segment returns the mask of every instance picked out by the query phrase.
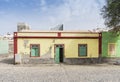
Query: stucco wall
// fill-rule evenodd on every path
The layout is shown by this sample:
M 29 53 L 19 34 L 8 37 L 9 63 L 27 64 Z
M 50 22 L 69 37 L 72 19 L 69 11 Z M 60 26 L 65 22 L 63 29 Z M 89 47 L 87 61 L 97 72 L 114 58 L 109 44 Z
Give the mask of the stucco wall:
M 60 32 L 62 31 L 58 32 L 60 31 L 56 32 L 52 31 L 54 32 L 21 32 L 17 33 L 17 36 L 22 37 L 24 36 L 31 37 L 29 36 L 34 37 L 51 37 L 58 36 L 58 33 L 61 33 L 61 36 L 66 37 L 99 37 L 99 33 L 85 32 Z
M 114 34 L 111 32 L 103 32 L 102 35 L 102 57 L 120 57 L 120 36 L 118 36 Z M 115 43 L 116 45 L 116 54 L 114 55 L 109 55 L 108 52 L 108 44 L 110 43 Z
M 31 38 L 27 39 L 23 38 L 19 38 L 17 44 L 18 42 L 18 46 L 17 50 L 18 48 L 18 53 L 21 54 L 28 54 L 29 56 L 30 52 L 30 44 L 40 44 L 40 54 L 41 56 L 47 54 L 48 54 L 48 52 L 50 53 L 52 58 L 54 57 L 54 44 L 64 44 L 64 54 L 65 58 L 78 58 L 78 44 L 87 44 L 88 48 L 87 51 L 88 55 L 87 56 L 88 58 L 93 57 L 97 57 L 99 56 L 98 47 L 98 41 L 99 43 L 98 39 L 51 39 L 53 38 L 49 39 L 51 38 L 47 39 L 43 38 L 37 39 L 33 38 L 29 39 Z M 28 42 L 25 48 L 24 43 L 25 40 L 29 41 Z
M 0 40 L 0 54 L 8 54 L 8 49 L 9 47 L 8 40 Z

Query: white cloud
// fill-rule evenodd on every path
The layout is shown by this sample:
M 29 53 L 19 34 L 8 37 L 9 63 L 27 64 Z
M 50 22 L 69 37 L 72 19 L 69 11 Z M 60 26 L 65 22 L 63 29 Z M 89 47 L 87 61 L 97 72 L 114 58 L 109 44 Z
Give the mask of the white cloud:
M 7 12 L 5 15 L 3 11 L 0 12 L 0 16 L 1 20 L 0 21 L 1 28 L 1 32 L 16 31 L 17 27 L 17 22 L 24 22 L 28 23 L 31 27 L 32 29 L 37 30 L 35 29 L 44 30 L 48 30 L 51 26 L 51 28 L 57 25 L 58 24 L 64 24 L 64 25 L 65 30 L 92 30 L 93 28 L 100 27 L 105 27 L 103 22 L 104 22 L 101 16 L 100 15 L 100 9 L 103 5 L 104 4 L 104 0 L 99 0 L 99 3 L 94 0 L 87 0 L 87 3 L 86 0 L 63 0 L 63 3 L 61 3 L 58 5 L 57 6 L 53 4 L 49 5 L 47 4 L 47 0 L 39 0 L 39 8 L 37 8 L 37 11 L 25 14 L 24 11 L 22 15 L 22 13 L 15 12 L 17 13 Z M 38 13 L 38 9 L 40 9 L 39 11 Z M 3 26 L 3 30 L 2 28 Z
M 97 0 L 91 0 L 86 2 L 86 0 L 65 0 L 63 1 L 65 2 L 60 5 L 56 7 L 57 6 L 53 6 L 48 8 L 47 7 L 49 6 L 45 5 L 44 4 L 47 2 L 43 2 L 43 4 L 45 8 L 47 8 L 47 9 L 46 12 L 43 12 L 48 14 L 43 14 L 42 17 L 42 19 L 48 20 L 43 22 L 47 22 L 42 25 L 45 26 L 44 24 L 50 25 L 54 25 L 63 23 L 65 27 L 64 28 L 68 30 L 77 29 L 92 29 L 98 27 L 104 27 L 104 25 L 102 17 L 100 15 L 100 7 L 98 6 L 98 2 L 95 1 Z M 100 5 L 102 6 L 103 2 L 103 0 L 98 0 L 100 1 L 99 4 Z M 46 0 L 42 0 L 44 1 Z

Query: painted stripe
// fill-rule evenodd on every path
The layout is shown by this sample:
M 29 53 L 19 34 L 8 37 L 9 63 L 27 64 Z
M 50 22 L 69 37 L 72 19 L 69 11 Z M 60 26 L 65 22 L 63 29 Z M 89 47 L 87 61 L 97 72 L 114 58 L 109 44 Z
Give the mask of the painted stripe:
M 67 32 L 63 31 L 55 31 L 57 32 L 52 31 L 48 32 L 44 32 L 40 31 L 42 32 L 17 32 L 20 33 L 72 33 L 85 34 L 99 34 L 99 32 L 71 32 L 67 31 L 69 32 L 65 31 Z
M 45 36 L 16 36 L 13 38 L 49 38 L 47 39 L 55 38 L 62 39 L 60 38 L 65 39 L 99 39 L 99 37 L 90 37 L 86 36 L 78 37 L 73 37 L 67 36 L 69 37 L 65 36 L 67 37 L 61 37 L 53 36 L 55 37 L 47 36 L 43 37 Z

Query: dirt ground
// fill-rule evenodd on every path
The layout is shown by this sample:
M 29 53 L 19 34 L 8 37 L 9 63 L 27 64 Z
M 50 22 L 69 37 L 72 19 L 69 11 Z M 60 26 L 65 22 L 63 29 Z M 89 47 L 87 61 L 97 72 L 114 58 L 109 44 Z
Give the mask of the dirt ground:
M 13 62 L 13 58 L 12 56 L 10 57 L 6 57 L 0 58 L 0 82 L 119 82 L 120 80 L 120 66 L 118 65 L 99 64 L 87 65 L 74 65 L 56 64 L 37 64 L 31 65 L 33 64 L 28 64 L 14 65 Z

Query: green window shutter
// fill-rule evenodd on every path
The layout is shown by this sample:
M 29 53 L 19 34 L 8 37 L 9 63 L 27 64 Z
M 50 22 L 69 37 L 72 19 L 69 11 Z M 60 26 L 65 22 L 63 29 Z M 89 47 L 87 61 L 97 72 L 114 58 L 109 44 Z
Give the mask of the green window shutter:
M 35 57 L 39 56 L 39 45 L 32 45 L 31 48 L 31 56 L 37 56 Z
M 87 45 L 79 45 L 79 56 L 87 56 Z
M 39 52 L 38 48 L 35 48 L 35 56 L 39 56 Z
M 35 49 L 33 47 L 31 50 L 31 56 L 35 56 Z

